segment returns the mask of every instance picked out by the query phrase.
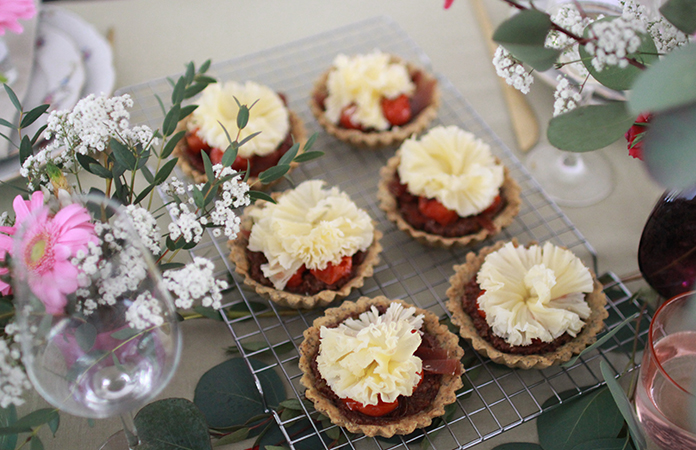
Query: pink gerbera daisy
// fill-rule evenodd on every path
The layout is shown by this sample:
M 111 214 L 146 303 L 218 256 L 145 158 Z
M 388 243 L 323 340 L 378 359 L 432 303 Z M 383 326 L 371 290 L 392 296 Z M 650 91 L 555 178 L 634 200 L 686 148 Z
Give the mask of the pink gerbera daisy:
M 0 0 L 0 36 L 5 35 L 5 29 L 9 29 L 18 34 L 23 32 L 23 27 L 18 21 L 18 19 L 31 19 L 36 13 L 36 8 L 33 0 Z
M 62 313 L 67 303 L 66 295 L 75 292 L 78 287 L 78 269 L 70 262 L 80 249 L 86 252 L 88 242 L 96 239 L 90 215 L 84 207 L 78 204 L 71 204 L 64 207 L 53 216 L 49 216 L 48 207 L 32 214 L 36 209 L 32 203 L 23 201 L 21 197 L 15 199 L 14 206 L 17 217 L 16 225 L 26 227 L 19 248 L 19 254 L 13 257 L 19 258 L 26 269 L 26 280 L 31 290 L 44 304 L 48 313 L 53 314 Z M 32 198 L 32 202 L 39 200 L 36 192 Z M 39 192 L 41 203 L 44 196 Z

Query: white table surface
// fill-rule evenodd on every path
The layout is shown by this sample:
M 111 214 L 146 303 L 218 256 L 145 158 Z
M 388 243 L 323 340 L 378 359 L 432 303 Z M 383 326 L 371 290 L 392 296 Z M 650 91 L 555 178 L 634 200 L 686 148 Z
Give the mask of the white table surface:
M 451 9 L 443 10 L 443 0 L 351 0 L 347 1 L 275 0 L 254 1 L 210 0 L 75 0 L 52 3 L 77 13 L 106 35 L 110 29 L 113 33 L 115 66 L 117 75 L 116 89 L 180 72 L 188 61 L 202 62 L 208 58 L 221 61 L 268 48 L 378 15 L 387 15 L 393 18 L 430 57 L 434 71 L 447 77 L 502 140 L 523 160 L 524 154 L 518 152 L 497 79 L 480 30 L 466 0 L 456 0 Z M 609 198 L 589 207 L 563 209 L 598 252 L 599 272 L 612 271 L 620 276 L 637 272 L 636 252 L 642 228 L 653 205 L 663 190 L 649 178 L 640 162 L 629 157 L 623 142 L 601 150 L 613 168 L 616 186 Z M 222 323 L 205 321 L 184 324 L 185 347 L 180 370 L 161 396 L 192 398 L 195 385 L 204 372 L 225 359 L 224 348 L 230 344 L 229 334 Z M 119 420 L 98 420 L 92 429 L 85 420 L 62 414 L 60 430 L 55 438 L 44 432 L 42 438 L 47 449 L 96 449 L 103 440 L 120 428 Z M 552 89 L 537 81 L 528 97 L 542 124 L 542 140 L 545 132 L 545 124 L 552 115 Z M 535 424 L 533 420 L 478 445 L 477 449 L 488 449 L 505 442 L 533 442 L 537 440 Z M 504 18 L 508 10 L 501 0 L 485 0 L 495 24 Z M 46 405 L 39 399 L 32 399 L 26 407 L 32 408 Z M 248 443 L 228 448 L 249 448 Z

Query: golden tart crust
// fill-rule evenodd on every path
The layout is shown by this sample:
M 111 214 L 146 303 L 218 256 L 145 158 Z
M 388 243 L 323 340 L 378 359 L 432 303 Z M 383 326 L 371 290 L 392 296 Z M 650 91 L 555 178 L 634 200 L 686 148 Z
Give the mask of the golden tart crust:
M 387 218 L 394 222 L 399 229 L 405 232 L 422 244 L 431 246 L 447 248 L 454 246 L 464 246 L 482 241 L 499 233 L 505 227 L 511 224 L 519 212 L 521 205 L 521 186 L 510 176 L 508 168 L 504 166 L 504 179 L 501 189 L 501 194 L 507 201 L 505 208 L 496 215 L 492 221 L 495 231 L 484 228 L 473 234 L 455 237 L 447 237 L 416 229 L 404 219 L 399 210 L 396 197 L 389 191 L 389 185 L 395 180 L 400 161 L 400 154 L 398 150 L 396 154 L 388 160 L 387 164 L 380 169 L 380 179 L 378 185 L 377 197 L 380 201 L 380 208 L 386 212 Z
M 522 355 L 505 353 L 497 349 L 490 343 L 479 335 L 470 316 L 464 311 L 462 303 L 465 287 L 477 274 L 487 255 L 503 247 L 507 243 L 502 241 L 492 246 L 482 248 L 478 253 L 472 252 L 468 253 L 464 264 L 454 266 L 455 273 L 450 279 L 450 287 L 447 291 L 448 301 L 447 306 L 452 315 L 452 322 L 460 327 L 460 333 L 479 353 L 497 363 L 506 365 L 511 368 L 530 369 L 541 369 L 568 361 L 574 356 L 596 341 L 596 336 L 604 326 L 604 321 L 609 315 L 605 308 L 607 301 L 602 285 L 590 268 L 594 284 L 593 292 L 586 294 L 585 298 L 591 309 L 591 313 L 579 334 L 574 338 L 551 352 L 533 355 Z M 516 239 L 511 240 L 515 246 L 519 245 Z
M 337 406 L 323 395 L 316 387 L 316 381 L 311 366 L 312 360 L 319 350 L 321 326 L 332 326 L 340 323 L 349 317 L 354 317 L 374 306 L 387 308 L 391 303 L 397 302 L 407 307 L 414 306 L 400 300 L 392 300 L 382 296 L 373 298 L 361 297 L 356 302 L 346 301 L 340 307 L 327 309 L 324 316 L 315 319 L 312 326 L 304 331 L 304 340 L 301 345 L 299 366 L 303 373 L 300 382 L 306 387 L 305 396 L 313 401 L 315 409 L 330 418 L 332 423 L 344 427 L 351 433 L 362 433 L 371 437 L 376 436 L 391 437 L 396 434 L 404 435 L 412 432 L 417 428 L 423 428 L 429 426 L 434 418 L 442 416 L 445 412 L 444 407 L 456 401 L 456 391 L 462 387 L 461 373 L 465 372 L 462 365 L 460 375 L 442 375 L 440 388 L 431 406 L 415 414 L 398 419 L 391 423 L 382 425 L 358 424 L 345 417 Z M 447 351 L 449 358 L 461 359 L 465 352 L 459 345 L 459 338 L 448 330 L 447 326 L 439 323 L 437 316 L 432 312 L 416 307 L 416 314 L 424 314 L 423 330 L 435 337 L 440 346 Z
M 198 170 L 190 163 L 186 154 L 185 145 L 185 138 L 182 138 L 177 144 L 172 152 L 174 156 L 178 158 L 177 164 L 187 176 L 191 177 L 197 183 L 206 183 L 208 180 L 206 174 Z M 290 125 L 290 132 L 295 142 L 300 144 L 300 148 L 298 154 L 302 152 L 302 148 L 307 140 L 307 133 L 303 121 L 297 114 L 288 109 L 288 114 Z M 279 182 L 282 178 L 271 183 L 267 184 L 259 184 L 259 179 L 258 177 L 249 177 L 247 181 L 250 185 L 254 185 L 258 184 L 260 188 L 266 189 Z M 192 116 L 189 115 L 180 121 L 175 132 L 183 130 L 187 130 L 187 126 Z M 291 170 L 299 164 L 293 162 L 291 165 Z
M 404 126 L 395 126 L 388 130 L 376 132 L 365 132 L 355 129 L 348 129 L 341 127 L 327 119 L 324 109 L 316 99 L 326 97 L 328 76 L 333 69 L 327 70 L 318 78 L 310 95 L 309 106 L 316 119 L 329 134 L 340 140 L 361 148 L 376 149 L 399 144 L 407 138 L 424 130 L 437 115 L 437 111 L 440 105 L 440 91 L 436 79 L 421 67 L 406 61 L 395 55 L 390 55 L 390 62 L 404 62 L 411 77 L 417 72 L 421 72 L 426 81 L 435 83 L 433 89 L 430 103 L 412 120 Z
M 253 279 L 250 274 L 250 264 L 246 254 L 248 240 L 244 235 L 246 231 L 250 231 L 253 223 L 250 213 L 254 208 L 262 208 L 264 204 L 259 205 L 253 205 L 246 208 L 241 218 L 240 232 L 236 240 L 230 240 L 228 244 L 230 251 L 229 259 L 235 264 L 235 271 L 239 274 L 244 276 L 244 284 L 251 287 L 259 294 L 282 306 L 298 309 L 309 309 L 326 306 L 335 300 L 347 297 L 353 289 L 362 287 L 365 279 L 373 275 L 375 266 L 379 263 L 379 255 L 383 248 L 379 242 L 382 236 L 381 232 L 375 228 L 373 235 L 373 242 L 365 252 L 365 256 L 362 262 L 355 270 L 355 276 L 338 290 L 324 290 L 312 295 L 303 295 L 276 289 L 271 286 L 266 286 Z M 284 192 L 273 192 L 272 197 L 277 199 Z

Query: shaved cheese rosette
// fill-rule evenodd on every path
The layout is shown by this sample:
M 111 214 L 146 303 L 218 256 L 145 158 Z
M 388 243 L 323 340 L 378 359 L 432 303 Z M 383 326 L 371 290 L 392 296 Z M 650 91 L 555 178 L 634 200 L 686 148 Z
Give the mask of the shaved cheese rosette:
M 356 319 L 348 318 L 336 328 L 321 327 L 320 334 L 321 341 L 319 353 L 317 357 L 318 370 L 334 393 L 341 398 L 348 398 L 366 405 L 376 405 L 380 399 L 386 403 L 394 403 L 399 395 L 410 396 L 421 378 L 422 360 L 414 355 L 421 342 L 420 329 L 423 323 L 423 315 L 415 315 L 416 309 L 412 307 L 406 308 L 400 303 L 391 303 L 384 314 L 380 315 L 375 305 Z
M 477 275 L 477 282 L 484 292 L 478 299 L 478 303 L 494 333 L 513 346 L 531 345 L 533 338 L 549 343 L 567 332 L 574 337 L 580 332 L 591 311 L 585 299 L 585 294 L 593 291 L 593 279 L 590 272 L 572 252 L 547 242 L 543 247 L 534 244 L 527 248 L 508 243 L 498 250 L 488 255 Z
M 251 112 L 248 123 L 241 131 L 240 141 L 253 133 L 260 133 L 239 148 L 238 155 L 247 158 L 256 155 L 263 156 L 274 152 L 287 135 L 290 127 L 288 111 L 279 95 L 268 87 L 249 81 L 243 84 L 232 81 L 223 84 L 219 83 L 211 84 L 204 89 L 198 102 L 198 107 L 192 114 L 191 129 L 198 128 L 198 134 L 211 146 L 225 150 L 230 144 L 225 129 L 233 140 L 239 131 L 236 123 L 240 104 L 250 106 Z
M 262 208 L 254 209 L 250 214 L 254 221 L 249 238 L 248 250 L 263 252 L 268 262 L 260 266 L 264 276 L 270 280 L 276 289 L 282 290 L 290 277 L 304 265 L 308 269 L 324 270 L 329 263 L 338 264 L 344 256 L 351 256 L 359 251 L 364 251 L 372 244 L 374 236 L 374 227 L 368 214 L 357 206 L 348 196 L 337 188 L 323 189 L 323 180 L 310 180 L 302 183 L 279 198 L 276 204 L 268 203 Z
M 356 109 L 351 119 L 366 128 L 373 128 L 377 130 L 385 130 L 389 128 L 390 124 L 384 116 L 381 105 L 382 98 L 393 99 L 402 94 L 412 95 L 415 90 L 415 85 L 412 81 L 405 64 L 390 62 L 390 56 L 377 50 L 369 54 L 359 55 L 350 57 L 340 53 L 334 60 L 333 69 L 327 79 L 328 96 L 325 101 L 325 116 L 334 123 L 338 123 L 344 108 L 350 105 L 355 105 Z
M 470 133 L 455 126 L 439 126 L 433 128 L 419 140 L 412 138 L 405 141 L 399 150 L 401 158 L 398 173 L 402 183 L 406 184 L 410 193 L 423 197 L 436 199 L 446 207 L 457 212 L 460 217 L 464 217 L 479 214 L 492 204 L 499 192 L 504 180 L 504 170 L 502 165 L 496 161 L 488 145 Z

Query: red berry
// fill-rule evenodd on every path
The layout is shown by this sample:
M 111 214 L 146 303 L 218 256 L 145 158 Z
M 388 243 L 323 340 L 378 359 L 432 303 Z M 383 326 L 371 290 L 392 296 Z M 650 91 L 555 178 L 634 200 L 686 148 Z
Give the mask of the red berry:
M 419 201 L 418 208 L 421 213 L 427 217 L 438 222 L 441 226 L 446 226 L 455 222 L 459 217 L 456 211 L 451 210 L 446 207 L 436 199 L 428 199 L 420 196 Z
M 329 263 L 325 269 L 321 270 L 311 269 L 310 273 L 320 280 L 328 285 L 332 285 L 345 276 L 350 274 L 352 270 L 352 256 L 344 256 L 338 265 L 334 265 L 333 263 Z
M 341 127 L 348 129 L 352 129 L 361 130 L 362 126 L 358 123 L 353 120 L 353 117 L 357 108 L 355 105 L 351 104 L 343 108 L 340 119 L 340 123 Z
M 383 113 L 388 122 L 394 126 L 399 126 L 408 123 L 411 119 L 411 109 L 408 97 L 404 94 L 403 94 L 393 99 L 383 98 L 381 102 Z
M 390 403 L 382 402 L 381 395 L 377 405 L 365 405 L 357 401 L 350 399 L 342 399 L 343 403 L 350 411 L 357 411 L 368 416 L 377 417 L 385 415 L 395 410 L 399 404 L 398 399 Z

